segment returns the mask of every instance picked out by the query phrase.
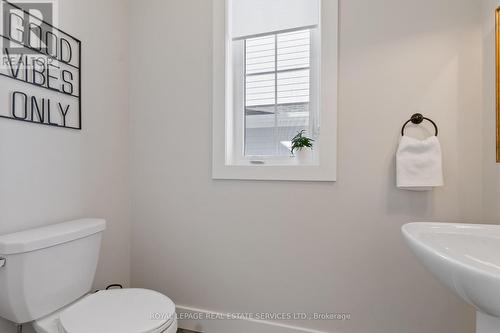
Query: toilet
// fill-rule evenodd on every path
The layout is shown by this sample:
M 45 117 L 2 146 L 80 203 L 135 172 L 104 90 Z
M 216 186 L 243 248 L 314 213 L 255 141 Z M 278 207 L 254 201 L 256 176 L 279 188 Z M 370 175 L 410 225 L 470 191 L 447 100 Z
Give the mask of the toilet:
M 81 219 L 0 236 L 0 317 L 18 324 L 31 323 L 37 333 L 174 333 L 178 330 L 174 303 L 166 296 L 156 291 L 134 288 L 105 290 L 90 292 L 98 262 L 102 235 L 107 223 L 101 219 Z

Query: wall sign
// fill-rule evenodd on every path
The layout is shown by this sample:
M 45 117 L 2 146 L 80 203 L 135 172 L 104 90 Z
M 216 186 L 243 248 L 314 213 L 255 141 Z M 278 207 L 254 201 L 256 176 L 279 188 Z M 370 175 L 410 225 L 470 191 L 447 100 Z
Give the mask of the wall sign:
M 1 50 L 0 79 L 0 118 L 4 118 L 50 126 L 74 129 L 82 129 L 81 112 L 81 42 L 76 38 L 57 28 L 42 18 L 44 11 L 37 9 L 26 8 L 23 3 L 15 4 L 5 0 L 1 0 L 1 25 L 0 44 Z M 25 5 L 33 5 L 32 2 Z

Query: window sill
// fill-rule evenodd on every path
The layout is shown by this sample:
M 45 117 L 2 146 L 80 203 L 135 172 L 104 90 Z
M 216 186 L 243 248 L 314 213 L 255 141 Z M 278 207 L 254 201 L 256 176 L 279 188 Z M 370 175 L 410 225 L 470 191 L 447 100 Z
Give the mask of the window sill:
M 240 166 L 271 167 L 282 166 L 286 167 L 309 166 L 318 166 L 319 164 L 316 158 L 312 158 L 307 160 L 300 160 L 296 157 L 291 156 L 289 157 L 268 157 L 256 156 L 254 157 L 248 157 L 244 159 L 239 159 L 231 163 L 227 163 L 227 165 L 232 166 Z
M 334 168 L 326 168 L 319 165 L 275 165 L 265 164 L 263 165 L 224 165 L 219 167 L 216 165 L 213 166 L 212 178 L 218 180 L 266 180 L 289 181 L 307 181 L 330 182 L 336 181 L 336 173 Z

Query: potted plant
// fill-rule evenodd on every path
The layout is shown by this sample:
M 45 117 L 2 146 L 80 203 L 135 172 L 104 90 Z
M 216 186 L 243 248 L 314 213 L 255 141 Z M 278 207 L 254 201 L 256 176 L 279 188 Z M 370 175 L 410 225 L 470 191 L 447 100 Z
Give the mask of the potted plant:
M 311 150 L 312 152 L 313 144 L 314 140 L 304 135 L 306 131 L 302 130 L 293 137 L 291 141 L 291 152 L 293 156 L 296 156 L 299 162 L 304 162 L 310 160 Z

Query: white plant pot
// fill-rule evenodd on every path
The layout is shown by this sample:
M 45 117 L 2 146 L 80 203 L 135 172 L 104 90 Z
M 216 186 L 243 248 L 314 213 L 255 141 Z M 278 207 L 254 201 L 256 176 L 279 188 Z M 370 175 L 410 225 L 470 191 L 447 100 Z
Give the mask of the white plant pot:
M 296 150 L 294 153 L 294 155 L 299 165 L 300 164 L 304 164 L 310 162 L 312 158 L 312 150 L 307 148 L 308 149 L 304 149 Z

